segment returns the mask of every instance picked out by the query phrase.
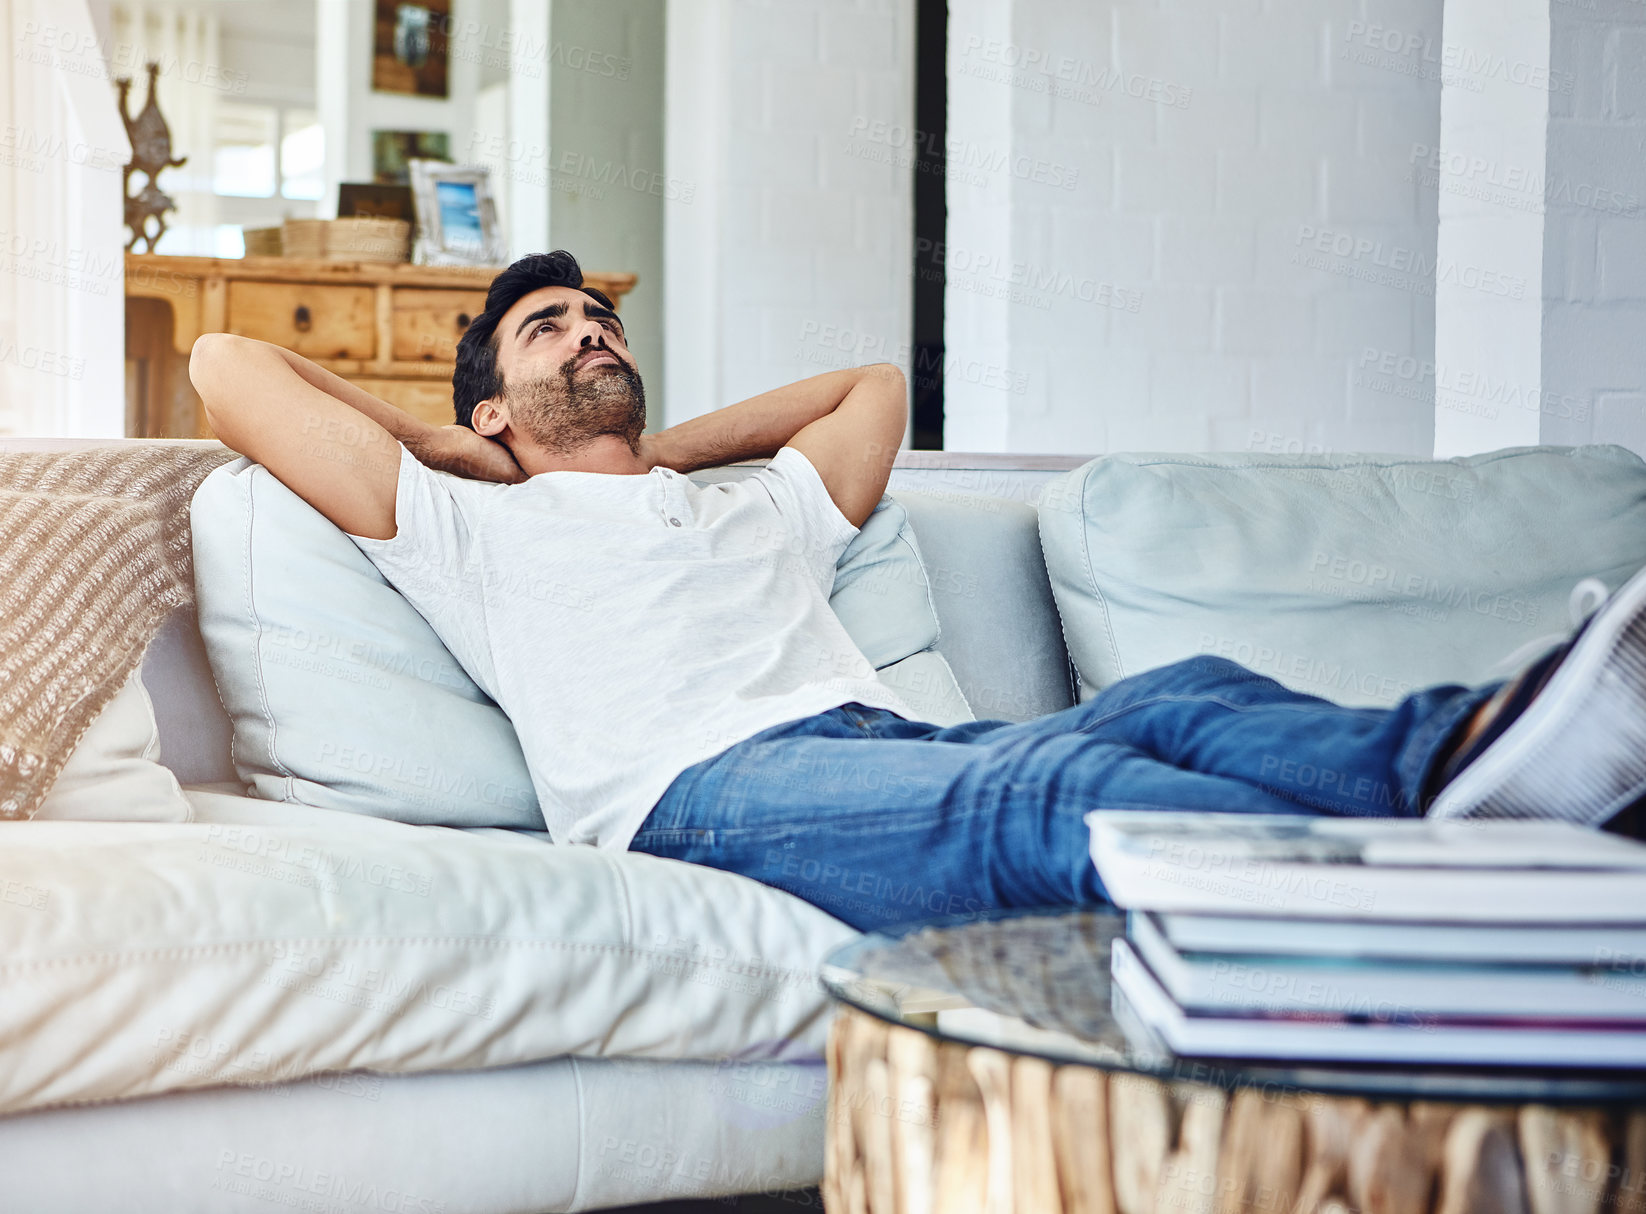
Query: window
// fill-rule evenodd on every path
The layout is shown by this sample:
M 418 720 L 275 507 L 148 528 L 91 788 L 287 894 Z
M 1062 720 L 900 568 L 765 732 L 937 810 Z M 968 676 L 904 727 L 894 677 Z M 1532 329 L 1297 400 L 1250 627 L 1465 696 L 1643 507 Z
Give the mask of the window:
M 213 192 L 222 197 L 251 198 L 278 198 L 311 201 L 321 198 L 324 134 L 314 111 L 225 103 L 217 106 L 215 145 L 213 159 Z
M 282 195 L 289 199 L 319 200 L 322 192 L 324 153 L 324 133 L 317 114 L 312 111 L 287 110 L 283 115 L 281 150 Z
M 278 126 L 278 110 L 268 107 L 221 104 L 216 118 L 217 134 L 213 165 L 213 192 L 221 196 L 266 198 L 274 196 L 277 174 L 275 143 Z

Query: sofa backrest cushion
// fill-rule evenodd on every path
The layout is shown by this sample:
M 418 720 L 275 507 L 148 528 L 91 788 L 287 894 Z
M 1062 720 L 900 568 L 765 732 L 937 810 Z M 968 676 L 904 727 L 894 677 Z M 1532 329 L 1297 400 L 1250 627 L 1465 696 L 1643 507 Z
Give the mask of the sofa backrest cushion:
M 506 715 L 473 682 L 425 621 L 346 535 L 258 464 L 242 458 L 217 469 L 201 484 L 191 508 L 199 623 L 220 697 L 234 724 L 234 768 L 256 796 L 423 824 L 541 829 L 543 823 L 518 739 Z M 879 669 L 929 648 L 939 633 L 919 554 L 902 508 L 887 498 L 842 555 L 832 604 L 855 641 Z
M 232 757 L 233 724 L 221 702 L 200 631 L 196 604 L 172 612 L 149 645 L 141 667 L 143 681 L 151 699 L 161 744 L 160 761 L 175 773 L 181 785 L 240 784 Z
M 941 631 L 921 551 L 903 505 L 887 494 L 881 500 L 839 559 L 830 604 L 849 634 L 877 671 L 937 645 Z
M 234 726 L 233 753 L 237 772 L 256 796 L 422 824 L 483 825 L 541 829 L 543 822 L 523 755 L 508 719 L 465 673 L 428 624 L 339 529 L 260 466 L 243 457 L 216 470 L 202 483 L 191 504 L 197 611 L 215 681 Z
M 1387 705 L 1414 689 L 1441 683 L 1477 684 L 1512 672 L 1501 665 L 1517 648 L 1570 630 L 1567 601 L 1575 582 L 1592 575 L 1614 588 L 1646 564 L 1646 462 L 1620 447 L 1520 448 L 1440 462 L 1395 456 L 1115 455 L 1101 457 L 1048 485 L 1039 503 L 1041 540 L 1070 653 L 1081 678 L 1081 699 L 1127 675 L 1202 653 L 1222 655 L 1301 691 L 1353 705 Z
M 161 763 L 160 735 L 152 704 L 138 668 L 86 729 L 33 817 L 38 820 L 189 822 L 193 812 L 174 773 Z
M 1024 721 L 1068 707 L 1073 703 L 1066 652 L 1036 530 L 1035 508 L 1024 502 L 982 494 L 906 491 L 896 493 L 921 539 L 924 562 L 942 626 L 941 648 L 973 713 L 982 718 Z

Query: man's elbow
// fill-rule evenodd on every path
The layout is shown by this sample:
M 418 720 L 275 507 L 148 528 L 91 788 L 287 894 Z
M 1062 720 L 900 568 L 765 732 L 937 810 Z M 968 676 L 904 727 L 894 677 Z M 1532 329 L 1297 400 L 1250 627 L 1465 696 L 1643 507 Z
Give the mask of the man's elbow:
M 243 339 L 233 334 L 218 332 L 208 332 L 198 336 L 191 347 L 190 358 L 190 368 L 191 374 L 223 357 L 228 350 Z
M 220 396 L 215 387 L 224 381 L 226 364 L 233 358 L 236 348 L 244 343 L 245 339 L 232 333 L 204 333 L 196 338 L 191 348 L 189 362 L 189 380 L 201 398 L 206 414 L 211 416 L 214 401 Z
M 899 394 L 906 394 L 906 378 L 902 369 L 895 364 L 889 363 L 878 363 L 870 366 L 866 369 L 875 379 L 884 383 L 888 390 L 894 390 Z
M 883 380 L 886 388 L 884 397 L 888 427 L 895 430 L 894 445 L 901 443 L 907 425 L 909 404 L 907 382 L 904 372 L 896 364 L 885 363 L 876 365 L 874 370 Z

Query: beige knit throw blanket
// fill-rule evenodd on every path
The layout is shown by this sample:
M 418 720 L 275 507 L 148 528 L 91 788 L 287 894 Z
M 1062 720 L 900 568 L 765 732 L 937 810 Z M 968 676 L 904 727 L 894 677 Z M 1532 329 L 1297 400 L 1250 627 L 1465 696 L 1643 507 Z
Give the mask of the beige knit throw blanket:
M 36 812 L 83 733 L 128 679 L 169 613 L 194 601 L 188 505 L 199 483 L 215 468 L 238 457 L 226 448 L 137 444 L 56 452 L 0 452 L 0 819 L 27 819 Z

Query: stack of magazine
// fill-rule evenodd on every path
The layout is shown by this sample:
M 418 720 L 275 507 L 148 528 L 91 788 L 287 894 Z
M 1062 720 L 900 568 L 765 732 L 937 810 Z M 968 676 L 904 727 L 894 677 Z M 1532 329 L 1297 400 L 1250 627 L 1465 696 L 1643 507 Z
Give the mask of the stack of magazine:
M 1126 937 L 1114 941 L 1111 959 L 1117 1013 L 1180 1055 L 1346 1062 L 1614 1068 L 1646 1068 L 1646 844 L 1561 823 L 1448 821 L 1100 811 L 1089 816 L 1092 858 L 1113 901 L 1128 912 Z

